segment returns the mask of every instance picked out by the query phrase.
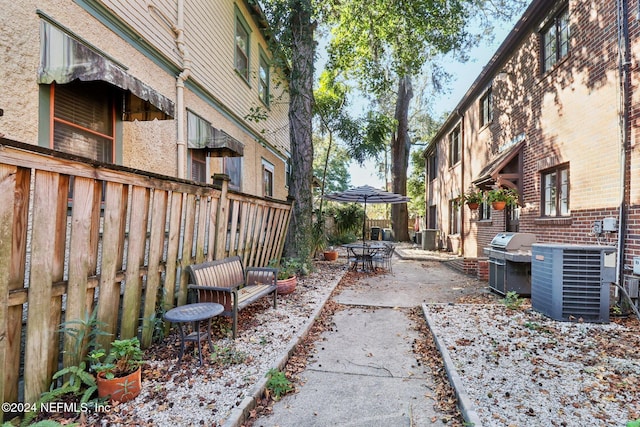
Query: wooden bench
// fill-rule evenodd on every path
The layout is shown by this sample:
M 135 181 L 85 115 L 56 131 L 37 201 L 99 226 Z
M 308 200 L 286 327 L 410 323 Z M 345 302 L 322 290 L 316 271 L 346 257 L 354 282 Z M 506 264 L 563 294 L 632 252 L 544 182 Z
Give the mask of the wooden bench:
M 274 308 L 277 308 L 277 268 L 253 267 L 243 268 L 242 259 L 238 256 L 228 258 L 187 266 L 191 279 L 188 288 L 196 293 L 198 302 L 211 302 L 218 303 L 224 306 L 224 311 L 222 315 L 232 318 L 232 326 L 233 340 L 237 334 L 237 323 L 238 311 L 259 299 L 272 294 Z

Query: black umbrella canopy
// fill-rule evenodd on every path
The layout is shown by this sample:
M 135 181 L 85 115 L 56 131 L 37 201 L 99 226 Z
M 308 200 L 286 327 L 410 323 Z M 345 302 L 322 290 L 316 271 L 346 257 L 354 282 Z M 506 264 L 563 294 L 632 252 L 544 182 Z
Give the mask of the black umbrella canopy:
M 404 203 L 410 201 L 409 197 L 395 193 L 388 192 L 380 190 L 368 185 L 364 185 L 346 190 L 342 192 L 331 193 L 324 196 L 324 198 L 331 201 L 346 202 L 373 203 L 391 203 L 389 204 Z
M 366 219 L 366 205 L 369 203 L 383 204 L 390 203 L 388 204 L 407 203 L 411 199 L 404 195 L 384 191 L 368 185 L 364 185 L 346 190 L 342 192 L 331 193 L 324 196 L 325 199 L 330 201 L 343 202 L 364 203 L 364 214 Z M 363 242 L 365 239 L 366 231 L 364 221 L 363 222 Z

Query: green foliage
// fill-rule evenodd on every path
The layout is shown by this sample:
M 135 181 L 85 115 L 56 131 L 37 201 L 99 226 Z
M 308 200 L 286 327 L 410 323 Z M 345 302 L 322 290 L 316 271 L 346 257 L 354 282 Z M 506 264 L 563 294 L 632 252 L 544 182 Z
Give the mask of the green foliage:
M 640 427 L 640 419 L 636 419 L 635 421 L 629 421 L 626 423 L 626 427 Z
M 265 375 L 269 378 L 266 385 L 267 390 L 273 395 L 273 400 L 278 401 L 284 395 L 293 390 L 293 387 L 291 383 L 286 377 L 284 373 L 273 368 Z
M 485 193 L 476 188 L 470 188 L 467 192 L 459 195 L 455 199 L 457 206 L 461 206 L 467 203 L 477 203 L 479 204 L 484 202 L 485 198 Z
M 273 259 L 269 261 L 268 265 L 274 268 L 278 268 L 278 280 L 284 280 L 294 276 L 303 276 L 307 275 L 312 271 L 312 267 L 310 263 L 299 258 L 282 258 L 278 264 L 278 259 Z
M 325 183 L 325 194 L 327 193 L 343 191 L 347 189 L 350 181 L 350 175 L 348 169 L 350 158 L 347 150 L 339 145 L 333 144 L 326 168 Z M 314 176 L 318 177 L 322 177 L 324 173 L 324 160 L 326 159 L 329 142 L 328 138 L 322 138 L 316 135 L 314 138 L 314 151 L 313 166 Z
M 364 213 L 363 208 L 360 204 L 354 203 L 343 204 L 333 203 L 327 208 L 326 214 L 332 216 L 335 224 L 337 235 L 343 235 L 353 233 L 357 235 L 361 232 Z
M 487 201 L 491 203 L 492 202 L 502 201 L 506 202 L 507 206 L 512 206 L 517 204 L 519 199 L 518 193 L 515 189 L 497 188 L 499 189 L 494 189 L 487 192 Z
M 222 347 L 214 344 L 211 354 L 211 359 L 212 363 L 222 366 L 236 365 L 244 363 L 248 357 L 246 353 L 238 350 L 232 346 L 230 347 Z
M 143 353 L 140 347 L 140 343 L 137 336 L 129 339 L 115 340 L 111 343 L 111 348 L 107 356 L 104 349 L 96 349 L 89 354 L 92 363 L 91 368 L 99 373 L 104 373 L 105 378 L 110 379 L 127 375 L 135 371 L 143 362 Z
M 518 296 L 520 295 L 515 292 L 516 291 L 509 291 L 501 301 L 508 309 L 515 310 L 519 309 L 524 302 L 524 300 Z

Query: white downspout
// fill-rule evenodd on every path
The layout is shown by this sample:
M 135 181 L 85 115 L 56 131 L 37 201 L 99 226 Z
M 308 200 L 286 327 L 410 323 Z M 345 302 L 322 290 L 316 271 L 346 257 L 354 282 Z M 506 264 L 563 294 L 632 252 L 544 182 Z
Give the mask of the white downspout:
M 185 123 L 184 82 L 190 77 L 191 69 L 191 61 L 188 50 L 185 45 L 184 40 L 184 0 L 177 0 L 177 24 L 174 25 L 169 18 L 152 4 L 148 4 L 148 10 L 162 23 L 168 27 L 175 36 L 175 42 L 179 53 L 182 59 L 182 65 L 180 74 L 176 78 L 176 119 L 177 169 L 177 177 L 182 179 L 186 178 L 186 154 L 185 131 Z
M 185 45 L 184 40 L 184 0 L 177 0 L 177 26 L 174 30 L 176 37 L 176 44 L 183 60 L 182 67 L 182 72 L 176 77 L 176 106 L 177 136 L 176 140 L 177 148 L 177 168 L 178 178 L 186 179 L 186 160 L 185 125 L 186 121 L 185 114 L 184 91 L 184 82 L 189 78 L 191 71 L 191 61 L 188 50 Z

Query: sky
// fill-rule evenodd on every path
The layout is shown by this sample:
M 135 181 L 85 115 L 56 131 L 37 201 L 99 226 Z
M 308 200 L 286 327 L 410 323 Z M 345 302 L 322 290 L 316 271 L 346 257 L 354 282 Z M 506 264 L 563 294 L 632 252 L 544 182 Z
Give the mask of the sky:
M 515 20 L 510 24 L 505 24 L 501 27 L 496 27 L 494 41 L 490 43 L 486 43 L 473 49 L 470 53 L 468 62 L 462 63 L 455 61 L 451 61 L 447 68 L 447 72 L 453 75 L 449 93 L 436 96 L 434 103 L 434 112 L 436 117 L 453 110 L 480 73 L 482 69 L 489 61 L 502 42 L 507 36 L 515 24 Z M 372 161 L 368 161 L 362 168 L 354 162 L 350 166 L 349 171 L 351 175 L 351 186 L 371 185 L 377 188 L 384 188 L 384 181 L 376 175 L 377 169 Z

